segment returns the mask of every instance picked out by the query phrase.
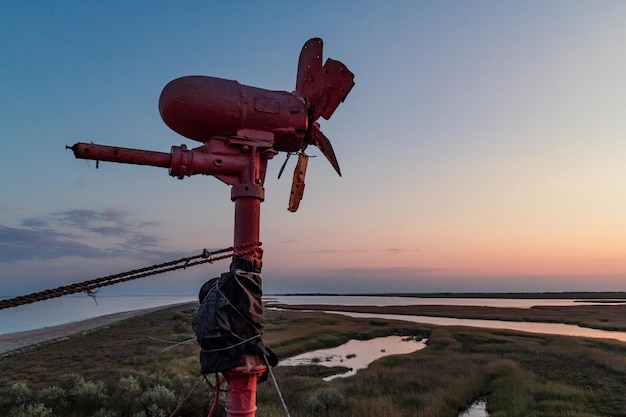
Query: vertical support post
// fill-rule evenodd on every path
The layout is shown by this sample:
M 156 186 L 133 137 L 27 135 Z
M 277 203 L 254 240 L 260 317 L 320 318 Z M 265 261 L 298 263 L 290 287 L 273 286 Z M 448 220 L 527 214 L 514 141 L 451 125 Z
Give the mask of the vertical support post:
M 251 154 L 251 160 L 247 170 L 242 176 L 240 183 L 233 185 L 231 192 L 231 199 L 235 205 L 234 240 L 235 248 L 243 245 L 256 243 L 260 241 L 260 213 L 261 203 L 264 199 L 264 191 L 263 184 L 267 159 L 258 150 L 253 148 Z M 226 417 L 255 417 L 256 408 L 256 392 L 258 379 L 267 369 L 263 359 L 255 355 L 245 354 L 240 366 L 222 372 L 228 383 Z M 258 247 L 255 253 L 243 256 L 260 266 L 262 250 Z
M 260 220 L 261 198 L 246 196 L 244 197 L 238 197 L 234 200 L 235 204 L 234 240 L 234 246 L 237 247 L 248 244 L 252 244 L 260 241 Z
M 260 241 L 260 204 L 264 201 L 265 195 L 263 187 L 268 157 L 272 157 L 273 155 L 253 147 L 247 147 L 248 157 L 248 163 L 245 171 L 242 172 L 238 182 L 233 185 L 231 191 L 231 199 L 235 204 L 234 243 L 235 248 L 242 245 L 256 243 Z M 255 257 L 260 261 L 261 257 L 261 250 L 258 249 Z
M 257 409 L 256 404 L 256 398 L 257 382 L 260 376 L 265 372 L 266 368 L 264 365 L 257 365 L 250 369 L 246 366 L 236 368 L 223 372 L 223 374 L 228 384 L 226 411 L 227 417 L 254 417 Z

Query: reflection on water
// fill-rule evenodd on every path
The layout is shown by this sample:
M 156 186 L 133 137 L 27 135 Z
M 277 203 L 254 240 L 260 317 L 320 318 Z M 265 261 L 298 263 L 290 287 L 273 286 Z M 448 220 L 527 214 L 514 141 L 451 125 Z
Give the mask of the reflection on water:
M 487 406 L 487 400 L 484 398 L 480 398 L 473 403 L 470 407 L 457 417 L 490 417 L 486 410 Z
M 345 344 L 334 348 L 318 350 L 309 352 L 286 359 L 280 362 L 278 366 L 293 366 L 314 364 L 329 367 L 342 367 L 351 368 L 346 372 L 334 375 L 324 378 L 325 382 L 340 377 L 347 377 L 355 374 L 358 370 L 367 368 L 370 363 L 380 358 L 392 355 L 413 353 L 426 347 L 426 340 L 424 339 L 417 341 L 412 338 L 397 336 L 390 336 L 366 340 L 352 340 Z
M 315 304 L 324 305 L 342 305 L 349 306 L 360 305 L 375 306 L 430 305 L 480 306 L 493 307 L 530 308 L 534 306 L 558 306 L 591 305 L 601 304 L 606 305 L 615 305 L 624 304 L 624 300 L 600 300 L 554 299 L 543 298 L 537 299 L 493 298 L 458 298 L 454 297 L 446 298 L 411 297 L 397 296 L 356 296 L 334 295 L 274 295 L 264 297 L 264 301 L 292 305 Z
M 543 334 L 609 339 L 613 339 L 626 342 L 626 332 L 611 331 L 607 331 L 557 323 L 523 322 L 514 322 L 495 320 L 465 319 L 409 315 L 365 313 L 359 313 L 336 311 L 325 311 L 326 313 L 343 315 L 358 318 L 372 318 L 405 321 L 442 326 L 462 326 L 509 330 Z

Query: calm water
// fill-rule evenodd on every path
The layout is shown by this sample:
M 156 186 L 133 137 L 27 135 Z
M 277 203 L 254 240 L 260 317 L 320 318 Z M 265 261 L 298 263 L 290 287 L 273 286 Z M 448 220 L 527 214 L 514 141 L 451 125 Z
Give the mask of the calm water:
M 486 410 L 487 406 L 487 401 L 485 398 L 481 398 L 473 403 L 469 408 L 457 417 L 488 417 L 489 415 Z
M 98 297 L 97 302 L 87 296 L 68 296 L 8 309 L 0 310 L 0 334 L 30 330 L 78 321 L 119 312 L 197 301 L 195 296 L 182 297 L 156 296 L 129 296 L 125 297 L 109 296 Z M 535 305 L 580 305 L 577 300 L 529 299 L 478 299 L 397 297 L 349 296 L 270 296 L 265 300 L 294 305 L 310 304 L 387 306 L 392 305 L 430 305 L 434 304 L 457 305 L 479 305 L 484 306 L 529 308 Z M 528 332 L 601 338 L 609 338 L 626 341 L 626 332 L 609 332 L 562 324 L 515 322 L 443 318 L 419 316 L 376 315 L 371 314 L 359 317 L 387 318 L 439 325 L 462 325 L 476 327 L 508 329 Z
M 607 331 L 581 327 L 574 325 L 555 323 L 514 322 L 494 320 L 463 319 L 439 317 L 387 314 L 379 314 L 327 311 L 327 313 L 338 314 L 358 318 L 370 318 L 394 320 L 407 321 L 417 323 L 431 324 L 441 326 L 462 326 L 509 330 L 519 331 L 533 333 L 558 335 L 609 339 L 613 339 L 626 342 L 626 332 L 621 332 Z
M 340 377 L 347 377 L 355 374 L 358 370 L 367 368 L 371 362 L 383 357 L 392 355 L 413 353 L 426 347 L 426 340 L 420 340 L 418 341 L 399 336 L 390 336 L 366 340 L 352 340 L 340 346 L 334 348 L 324 349 L 308 352 L 280 361 L 279 366 L 293 366 L 314 364 L 329 367 L 335 367 L 339 366 L 349 368 L 349 370 L 343 373 L 337 374 L 324 378 L 325 382 Z
M 74 322 L 115 313 L 176 304 L 180 303 L 197 301 L 197 297 L 145 296 L 141 297 L 133 296 L 122 297 L 104 296 L 97 298 L 97 303 L 91 298 L 87 296 L 67 296 L 12 308 L 0 310 L 0 334 L 4 334 L 37 329 L 47 327 Z
M 491 298 L 438 298 L 383 296 L 352 296 L 332 295 L 328 296 L 306 295 L 278 295 L 265 297 L 265 301 L 294 305 L 314 304 L 325 305 L 338 305 L 353 306 L 357 305 L 378 306 L 421 305 L 446 305 L 469 306 L 504 307 L 521 308 L 530 308 L 534 306 L 557 306 L 588 305 L 599 304 L 591 300 L 563 299 L 513 299 Z M 624 300 L 616 300 L 615 303 L 602 302 L 603 305 L 614 304 L 623 304 Z

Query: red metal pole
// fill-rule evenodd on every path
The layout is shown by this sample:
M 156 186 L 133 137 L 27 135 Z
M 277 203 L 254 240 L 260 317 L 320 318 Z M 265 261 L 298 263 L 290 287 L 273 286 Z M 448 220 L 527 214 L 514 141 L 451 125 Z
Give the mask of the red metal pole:
M 224 371 L 223 374 L 228 384 L 226 411 L 228 417 L 254 417 L 257 409 L 256 404 L 256 396 L 257 382 L 259 378 L 266 370 L 266 366 L 258 364 L 251 367 L 243 366 Z M 253 358 L 257 357 L 248 357 L 248 359 Z
M 246 153 L 248 161 L 246 168 L 241 173 L 237 183 L 233 184 L 231 191 L 231 199 L 235 204 L 234 241 L 234 246 L 236 247 L 243 245 L 256 243 L 260 241 L 260 211 L 261 203 L 265 197 L 265 191 L 263 187 L 268 158 L 272 158 L 274 154 L 265 152 L 256 148 L 248 148 Z M 262 255 L 260 248 L 254 257 L 260 261 Z
M 264 199 L 264 191 L 263 187 L 267 157 L 274 154 L 263 154 L 257 149 L 252 148 L 250 156 L 249 165 L 240 178 L 240 182 L 232 186 L 231 193 L 231 199 L 235 205 L 234 247 L 260 242 L 260 219 L 261 203 Z M 256 408 L 256 392 L 258 379 L 267 369 L 264 361 L 260 356 L 246 354 L 239 366 L 222 372 L 228 383 L 226 412 L 228 417 L 255 417 Z M 262 252 L 259 247 L 255 253 L 243 256 L 260 267 Z
M 235 200 L 234 246 L 237 247 L 247 244 L 253 244 L 260 241 L 260 214 L 261 200 L 253 197 L 240 197 Z
M 245 354 L 240 366 L 222 372 L 228 383 L 226 413 L 227 417 L 255 417 L 256 408 L 256 392 L 258 379 L 267 369 L 264 360 L 258 356 Z M 260 242 L 260 208 L 262 200 L 263 187 L 247 184 L 233 186 L 231 197 L 235 203 L 234 248 L 241 245 Z M 255 253 L 243 256 L 254 263 L 260 264 L 262 253 L 259 247 Z M 245 196 L 239 194 L 246 194 Z

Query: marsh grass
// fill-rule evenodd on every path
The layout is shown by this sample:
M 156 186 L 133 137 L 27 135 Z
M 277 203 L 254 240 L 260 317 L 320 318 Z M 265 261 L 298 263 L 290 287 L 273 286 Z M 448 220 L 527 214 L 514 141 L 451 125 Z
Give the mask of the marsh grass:
M 387 320 L 358 319 L 316 312 L 274 311 L 266 311 L 264 341 L 281 357 L 338 345 L 353 339 L 367 339 L 395 334 L 410 337 L 428 337 L 428 347 L 412 354 L 389 356 L 378 360 L 354 376 L 325 382 L 321 378 L 339 371 L 320 366 L 276 367 L 274 372 L 293 417 L 319 416 L 454 417 L 479 397 L 487 397 L 490 416 L 494 417 L 537 416 L 626 416 L 626 344 L 614 341 L 530 334 L 510 331 L 432 326 Z M 184 345 L 162 352 L 169 345 L 157 340 L 183 340 L 194 337 L 188 326 L 194 312 L 193 308 L 179 306 L 120 322 L 112 326 L 0 357 L 0 415 L 103 416 L 168 415 L 198 379 L 198 347 L 194 344 Z M 259 417 L 285 416 L 272 383 L 259 384 L 257 399 Z M 179 415 L 186 416 L 206 414 L 213 398 L 208 387 L 203 386 L 191 398 Z

